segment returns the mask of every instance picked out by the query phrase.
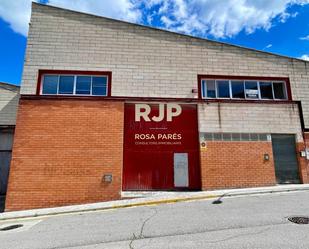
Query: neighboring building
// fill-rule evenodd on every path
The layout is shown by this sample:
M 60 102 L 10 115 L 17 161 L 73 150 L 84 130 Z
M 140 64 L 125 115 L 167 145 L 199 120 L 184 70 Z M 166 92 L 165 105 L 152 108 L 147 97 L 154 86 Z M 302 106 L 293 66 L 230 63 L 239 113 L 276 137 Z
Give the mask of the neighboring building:
M 308 183 L 308 163 L 305 156 L 306 139 L 309 126 L 309 63 L 301 60 L 179 34 L 115 20 L 33 3 L 32 14 L 21 92 L 6 207 L 6 211 L 102 201 L 121 198 L 121 191 L 132 190 L 203 190 L 274 185 L 278 183 Z
M 9 84 L 0 82 L 0 196 L 4 196 L 6 194 L 9 171 L 10 162 L 11 158 L 14 132 L 16 121 L 16 114 L 18 105 L 19 97 L 19 86 Z

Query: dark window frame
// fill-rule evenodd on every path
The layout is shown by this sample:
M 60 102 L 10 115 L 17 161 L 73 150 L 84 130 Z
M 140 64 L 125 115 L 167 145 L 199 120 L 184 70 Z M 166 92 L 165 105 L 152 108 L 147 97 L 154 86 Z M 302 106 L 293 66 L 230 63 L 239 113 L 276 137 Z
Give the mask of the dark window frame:
M 110 97 L 111 95 L 112 79 L 112 72 L 108 71 L 88 71 L 66 70 L 39 70 L 38 74 L 37 89 L 36 94 L 42 96 L 73 96 L 80 97 L 84 96 L 91 97 Z M 49 75 L 68 76 L 74 76 L 75 80 L 74 81 L 74 87 L 73 94 L 57 94 L 44 94 L 42 93 L 43 87 L 43 80 L 45 75 Z M 75 94 L 76 89 L 76 79 L 78 76 L 82 76 L 105 77 L 107 78 L 107 86 L 106 95 L 102 95 L 82 94 Z

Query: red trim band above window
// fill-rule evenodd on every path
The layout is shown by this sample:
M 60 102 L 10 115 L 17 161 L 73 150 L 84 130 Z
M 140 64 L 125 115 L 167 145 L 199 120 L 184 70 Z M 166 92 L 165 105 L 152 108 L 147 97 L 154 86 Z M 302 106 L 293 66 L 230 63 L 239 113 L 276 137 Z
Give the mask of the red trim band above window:
M 112 76 L 112 72 L 108 71 L 90 71 L 70 70 L 48 70 L 42 69 L 44 70 L 39 70 L 38 74 L 37 85 L 36 95 L 41 95 L 42 86 L 43 76 L 48 74 L 55 75 L 70 75 L 77 76 L 81 75 L 88 76 L 86 75 L 93 76 L 106 76 L 107 78 L 107 95 L 105 96 L 109 97 L 111 96 Z M 76 95 L 71 95 L 74 96 Z
M 203 98 L 202 93 L 202 80 L 226 80 L 255 81 L 278 82 L 284 82 L 285 84 L 286 95 L 286 99 L 278 100 L 281 101 L 292 101 L 292 96 L 290 82 L 289 78 L 285 77 L 269 77 L 249 76 L 238 76 L 218 75 L 199 75 L 197 76 L 198 80 L 198 97 L 199 99 L 208 100 L 213 100 L 207 98 Z M 264 99 L 253 99 L 251 100 L 245 99 L 242 101 L 265 101 Z M 227 98 L 226 101 L 236 101 L 238 102 L 243 100 L 241 100 L 232 98 Z M 218 97 L 212 99 L 214 99 L 221 100 L 219 99 L 221 98 Z M 271 101 L 272 99 L 268 99 L 270 100 L 265 100 L 267 101 Z M 275 101 L 279 101 L 277 100 L 273 99 L 274 102 Z

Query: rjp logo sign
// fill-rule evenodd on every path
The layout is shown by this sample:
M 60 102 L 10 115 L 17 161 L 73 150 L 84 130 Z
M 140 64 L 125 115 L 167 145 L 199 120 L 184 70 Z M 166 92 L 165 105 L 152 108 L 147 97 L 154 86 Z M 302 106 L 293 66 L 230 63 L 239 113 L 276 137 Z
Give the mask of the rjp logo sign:
M 151 106 L 147 104 L 135 104 L 135 120 L 136 122 L 140 122 L 142 117 L 146 122 L 152 122 L 150 121 L 159 122 L 165 119 L 165 107 L 166 109 L 166 121 L 171 122 L 173 118 L 178 116 L 182 113 L 182 109 L 180 105 L 171 103 L 167 103 L 169 104 L 159 104 L 159 112 L 158 116 L 149 116 L 151 112 Z

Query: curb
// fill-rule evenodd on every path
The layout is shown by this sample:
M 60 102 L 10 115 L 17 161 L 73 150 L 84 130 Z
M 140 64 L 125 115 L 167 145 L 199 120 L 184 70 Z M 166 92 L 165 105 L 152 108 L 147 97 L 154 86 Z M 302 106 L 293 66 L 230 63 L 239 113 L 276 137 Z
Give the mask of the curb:
M 122 208 L 138 206 L 145 206 L 150 205 L 165 204 L 172 203 L 183 202 L 193 200 L 211 199 L 220 197 L 220 195 L 210 195 L 206 196 L 199 196 L 195 197 L 179 198 L 169 199 L 154 201 L 142 202 L 140 203 L 123 205 L 115 206 L 109 209 Z
M 274 193 L 278 193 L 302 191 L 309 191 L 309 185 L 307 186 L 301 185 L 304 187 L 292 188 L 280 188 L 258 189 L 232 190 L 214 191 L 213 190 L 214 194 L 197 194 L 196 196 L 180 197 L 169 197 L 143 198 L 139 198 L 128 200 L 120 200 L 107 202 L 79 205 L 50 208 L 37 209 L 22 211 L 16 211 L 4 213 L 0 214 L 0 222 L 3 222 L 18 219 L 22 219 L 44 217 L 82 213 L 116 209 L 125 208 L 144 206 L 164 204 L 181 202 L 198 200 L 209 199 L 238 196 L 247 196 L 252 195 Z

